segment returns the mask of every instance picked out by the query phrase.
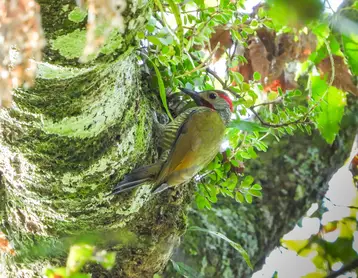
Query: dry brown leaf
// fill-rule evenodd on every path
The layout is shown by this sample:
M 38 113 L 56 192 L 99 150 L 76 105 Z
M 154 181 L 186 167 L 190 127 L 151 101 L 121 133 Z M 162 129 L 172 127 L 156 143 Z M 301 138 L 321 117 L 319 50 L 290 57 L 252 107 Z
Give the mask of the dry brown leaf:
M 253 72 L 257 72 L 260 73 L 261 77 L 261 83 L 264 84 L 265 82 L 265 78 L 268 76 L 270 67 L 270 63 L 268 59 L 267 60 L 268 53 L 262 41 L 257 37 L 253 37 L 250 41 L 248 49 L 249 63 L 251 63 L 251 65 Z
M 15 255 L 15 251 L 11 246 L 5 235 L 5 234 L 0 231 L 0 251 L 14 256 Z
M 0 41 L 3 41 L 0 53 L 0 106 L 7 107 L 11 107 L 12 98 L 11 91 L 21 85 L 32 86 L 34 79 L 36 66 L 30 59 L 41 60 L 41 51 L 45 43 L 41 26 L 40 9 L 39 5 L 33 0 L 0 0 Z
M 246 82 L 253 79 L 253 73 L 256 71 L 261 74 L 261 81 L 265 91 L 276 91 L 279 86 L 283 91 L 297 88 L 298 86 L 294 79 L 295 74 L 292 74 L 288 69 L 288 63 L 295 61 L 304 62 L 316 47 L 316 37 L 311 33 L 306 34 L 302 32 L 298 35 L 298 40 L 294 34 L 284 33 L 277 36 L 273 30 L 266 28 L 261 28 L 256 31 L 256 36 L 251 36 L 248 42 L 249 46 L 244 55 L 248 62 L 247 64 L 242 64 L 229 70 L 239 72 L 243 75 Z
M 358 96 L 358 88 L 354 85 L 352 80 L 352 76 L 347 66 L 344 61 L 343 57 L 338 56 L 333 54 L 334 72 L 334 79 L 332 85 L 344 91 L 350 92 L 354 95 Z M 331 78 L 332 74 L 332 66 L 331 62 L 330 57 L 327 57 L 318 64 L 318 68 L 320 72 L 322 77 L 328 76 L 328 83 Z
M 298 88 L 298 84 L 295 81 L 293 76 L 285 71 L 283 71 L 279 78 L 274 80 L 269 84 L 264 87 L 264 91 L 267 92 L 271 91 L 275 91 L 277 92 L 279 87 L 281 88 L 284 93 L 287 90 L 292 90 Z
M 297 42 L 295 42 L 294 38 L 294 34 L 290 33 L 281 33 L 276 39 L 276 56 L 279 57 L 283 55 L 286 57 L 287 61 L 291 61 L 295 59 L 296 58 L 297 48 Z
M 251 81 L 253 77 L 253 73 L 252 68 L 250 63 L 244 63 L 246 64 L 241 64 L 237 66 L 231 68 L 228 70 L 235 72 L 239 72 L 243 77 L 245 82 L 249 82 L 250 79 Z M 234 86 L 235 86 L 238 84 L 234 81 L 232 81 L 231 85 Z
M 315 51 L 317 44 L 317 39 L 315 35 L 311 32 L 308 32 L 308 34 L 301 32 L 299 36 L 298 47 L 298 52 L 296 58 L 298 60 L 301 62 L 302 62 L 306 61 L 310 54 L 314 51 Z
M 276 48 L 275 55 L 272 60 L 270 66 L 268 77 L 267 84 L 270 84 L 276 80 L 279 80 L 285 69 L 287 63 L 294 60 L 296 50 L 294 42 L 294 35 L 285 33 L 280 35 L 276 39 Z
M 220 59 L 223 54 L 225 53 L 226 49 L 230 48 L 233 44 L 233 41 L 231 37 L 230 30 L 229 30 L 224 26 L 220 26 L 216 28 L 215 27 L 215 31 L 212 35 L 210 39 L 210 49 L 208 50 L 214 50 L 218 43 L 220 43 L 220 46 L 216 51 L 214 55 L 214 62 Z M 208 46 L 205 48 L 208 49 Z
M 261 28 L 256 31 L 257 35 L 264 45 L 266 49 L 267 53 L 267 57 L 266 58 L 270 61 L 272 60 L 275 55 L 276 49 L 275 39 L 276 35 L 275 31 L 271 30 L 267 28 Z

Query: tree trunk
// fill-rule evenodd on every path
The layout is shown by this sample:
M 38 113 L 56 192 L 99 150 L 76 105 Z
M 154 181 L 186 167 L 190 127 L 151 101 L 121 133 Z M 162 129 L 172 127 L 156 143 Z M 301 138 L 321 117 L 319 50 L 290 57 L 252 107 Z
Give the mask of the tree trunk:
M 312 136 L 305 134 L 298 134 L 282 138 L 280 142 L 271 141 L 267 153 L 261 153 L 257 159 L 248 161 L 245 165 L 247 174 L 251 174 L 263 188 L 263 199 L 255 202 L 250 205 L 239 204 L 227 197 L 221 199 L 220 203 L 213 205 L 212 211 L 200 211 L 192 210 L 189 216 L 190 224 L 226 234 L 229 238 L 241 244 L 249 254 L 255 270 L 261 269 L 267 255 L 279 244 L 282 236 L 291 230 L 300 218 L 304 216 L 311 204 L 315 202 L 321 203 L 328 187 L 328 182 L 349 156 L 354 138 L 358 130 L 358 102 L 356 98 L 350 100 L 344 117 L 342 121 L 340 134 L 332 145 L 328 145 L 316 131 Z M 198 271 L 205 277 L 251 277 L 252 272 L 243 260 L 240 254 L 224 241 L 205 234 L 192 231 L 185 234 L 182 245 L 176 251 L 173 256 L 174 261 L 183 262 Z M 166 277 L 176 277 L 170 264 L 166 270 Z
M 117 264 L 110 277 L 150 277 L 165 266 L 175 245 L 185 229 L 185 208 L 190 201 L 187 190 L 175 193 L 169 191 L 151 198 L 149 186 L 116 197 L 106 196 L 117 182 L 135 166 L 151 162 L 157 157 L 152 138 L 152 110 L 159 109 L 159 102 L 148 98 L 134 52 L 136 46 L 135 35 L 144 25 L 151 12 L 151 2 L 141 1 L 129 2 L 124 15 L 127 27 L 125 35 L 114 33 L 99 55 L 86 64 L 80 64 L 78 60 L 85 45 L 85 22 L 71 22 L 69 15 L 75 7 L 74 1 L 50 1 L 40 0 L 42 18 L 47 44 L 44 53 L 44 63 L 38 63 L 38 72 L 34 87 L 27 89 L 18 89 L 14 96 L 14 108 L 0 111 L 0 210 L 1 230 L 14 245 L 16 257 L 1 253 L 2 277 L 40 277 L 46 264 L 63 265 L 68 245 L 65 241 L 77 235 L 96 234 L 95 245 L 117 251 Z M 107 271 L 99 267 L 87 268 L 96 278 Z

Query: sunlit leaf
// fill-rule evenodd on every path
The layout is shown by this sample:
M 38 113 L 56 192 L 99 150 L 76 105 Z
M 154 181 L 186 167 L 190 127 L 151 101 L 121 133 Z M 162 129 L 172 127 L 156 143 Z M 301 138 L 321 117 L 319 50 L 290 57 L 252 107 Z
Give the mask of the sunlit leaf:
M 318 110 L 316 118 L 315 116 L 315 121 L 321 134 L 327 142 L 327 143 L 332 144 L 335 138 L 338 133 L 340 127 L 340 123 L 344 113 L 344 108 L 346 105 L 346 97 L 344 93 L 340 90 L 334 87 L 328 87 L 327 83 L 319 77 L 311 77 L 312 94 L 312 98 L 318 102 L 317 110 Z
M 262 195 L 261 191 L 257 190 L 255 190 L 251 189 L 247 192 L 253 196 L 258 197 L 262 197 Z
M 180 45 L 180 47 L 183 43 L 184 39 L 183 25 L 179 10 L 177 4 L 172 0 L 167 0 L 167 1 L 174 16 L 177 24 L 176 34 L 179 39 Z
M 77 272 L 84 266 L 84 264 L 90 260 L 92 256 L 94 249 L 94 247 L 90 245 L 86 244 L 79 244 L 71 246 L 66 265 L 66 272 L 69 274 Z
M 199 194 L 196 194 L 195 200 L 196 204 L 200 210 L 201 209 L 207 208 L 210 209 L 211 207 L 211 205 L 209 201 L 203 196 Z
M 154 45 L 161 46 L 162 44 L 161 40 L 158 38 L 154 36 L 148 36 L 147 38 L 149 42 L 153 43 Z
M 323 11 L 324 7 L 323 2 L 319 0 L 293 0 L 289 1 L 283 0 L 268 0 L 267 2 L 269 3 L 270 9 L 269 15 L 278 23 L 296 26 L 301 23 L 306 23 L 316 19 L 320 16 Z
M 251 204 L 252 202 L 252 195 L 251 195 L 248 193 L 247 192 L 244 196 L 247 203 Z
M 165 109 L 167 114 L 172 121 L 173 119 L 173 118 L 169 110 L 166 97 L 166 93 L 164 83 L 161 74 L 159 70 L 155 64 L 152 60 L 148 59 L 152 65 L 155 71 L 157 77 L 159 89 L 160 97 L 163 105 Z
M 297 252 L 303 249 L 307 246 L 308 246 L 309 241 L 307 240 L 283 240 L 282 238 L 281 243 L 281 244 L 289 249 Z
M 235 199 L 237 202 L 244 203 L 244 197 L 241 192 L 237 191 L 235 194 Z
M 258 72 L 254 72 L 253 77 L 255 81 L 259 81 L 261 78 L 261 74 Z
M 327 276 L 327 273 L 317 272 L 312 272 L 314 273 L 310 273 L 304 276 L 301 277 L 303 278 L 323 278 Z
M 344 48 L 344 52 L 347 58 L 349 66 L 352 71 L 353 74 L 357 76 L 358 74 L 358 35 L 351 34 L 350 36 L 342 35 L 342 40 Z

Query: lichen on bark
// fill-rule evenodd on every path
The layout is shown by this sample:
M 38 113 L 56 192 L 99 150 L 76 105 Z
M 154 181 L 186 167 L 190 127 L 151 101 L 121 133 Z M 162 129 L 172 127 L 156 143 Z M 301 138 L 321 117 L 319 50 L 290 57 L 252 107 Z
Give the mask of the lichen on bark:
M 79 235 L 96 234 L 95 244 L 99 247 L 118 251 L 117 264 L 110 274 L 115 277 L 150 277 L 165 266 L 186 225 L 186 205 L 190 202 L 189 189 L 168 192 L 159 196 L 151 197 L 149 185 L 117 197 L 106 196 L 123 175 L 136 166 L 151 162 L 157 157 L 152 130 L 152 110 L 160 110 L 160 104 L 146 88 L 135 53 L 135 35 L 144 25 L 151 11 L 151 1 L 129 1 L 125 16 L 127 29 L 123 37 L 114 31 L 99 54 L 87 64 L 78 63 L 80 36 L 73 36 L 70 41 L 60 41 L 73 32 L 84 32 L 85 21 L 69 20 L 69 14 L 76 8 L 73 1 L 40 1 L 44 29 L 48 42 L 43 63 L 37 63 L 38 71 L 35 85 L 30 89 L 20 88 L 14 94 L 14 108 L 0 111 L 0 208 L 1 230 L 14 245 L 17 255 L 13 257 L 2 253 L 0 263 L 4 268 L 1 277 L 40 277 L 46 264 L 63 265 L 66 252 L 71 240 Z M 85 269 L 96 277 L 106 271 L 100 267 L 90 266 Z M 56 48 L 52 43 L 60 40 Z

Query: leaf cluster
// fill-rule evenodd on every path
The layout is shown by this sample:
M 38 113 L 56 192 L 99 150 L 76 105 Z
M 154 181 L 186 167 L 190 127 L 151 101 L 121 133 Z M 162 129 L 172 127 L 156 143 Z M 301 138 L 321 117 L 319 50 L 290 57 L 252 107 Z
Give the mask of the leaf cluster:
M 141 61 L 148 61 L 148 67 L 153 69 L 153 87 L 159 89 L 161 99 L 168 115 L 176 115 L 182 111 L 175 111 L 176 106 L 166 100 L 177 94 L 178 86 L 198 90 L 223 89 L 231 93 L 235 106 L 235 111 L 226 135 L 226 148 L 198 177 L 198 189 L 196 193 L 196 202 L 199 208 L 211 208 L 211 204 L 217 202 L 219 195 L 228 196 L 238 201 L 251 203 L 254 197 L 262 197 L 261 186 L 254 182 L 254 178 L 244 174 L 245 161 L 258 158 L 257 152 L 265 151 L 269 148 L 264 139 L 270 135 L 277 139 L 300 132 L 310 133 L 317 128 L 328 144 L 332 144 L 337 136 L 347 103 L 347 92 L 356 94 L 353 75 L 357 73 L 357 55 L 352 54 L 358 50 L 355 34 L 346 30 L 338 32 L 333 23 L 343 19 L 324 12 L 321 1 L 301 1 L 288 6 L 285 1 L 271 0 L 266 4 L 258 5 L 251 14 L 243 12 L 245 1 L 220 0 L 214 5 L 202 0 L 185 1 L 155 1 L 156 11 L 150 19 L 145 29 L 137 33 L 143 55 L 138 56 Z M 298 16 L 290 19 L 282 18 L 277 10 L 289 9 Z M 221 71 L 214 70 L 219 59 L 224 65 Z M 187 96 L 179 96 L 179 102 L 188 101 Z M 316 4 L 315 13 L 305 13 Z M 358 12 L 355 5 L 346 8 Z

